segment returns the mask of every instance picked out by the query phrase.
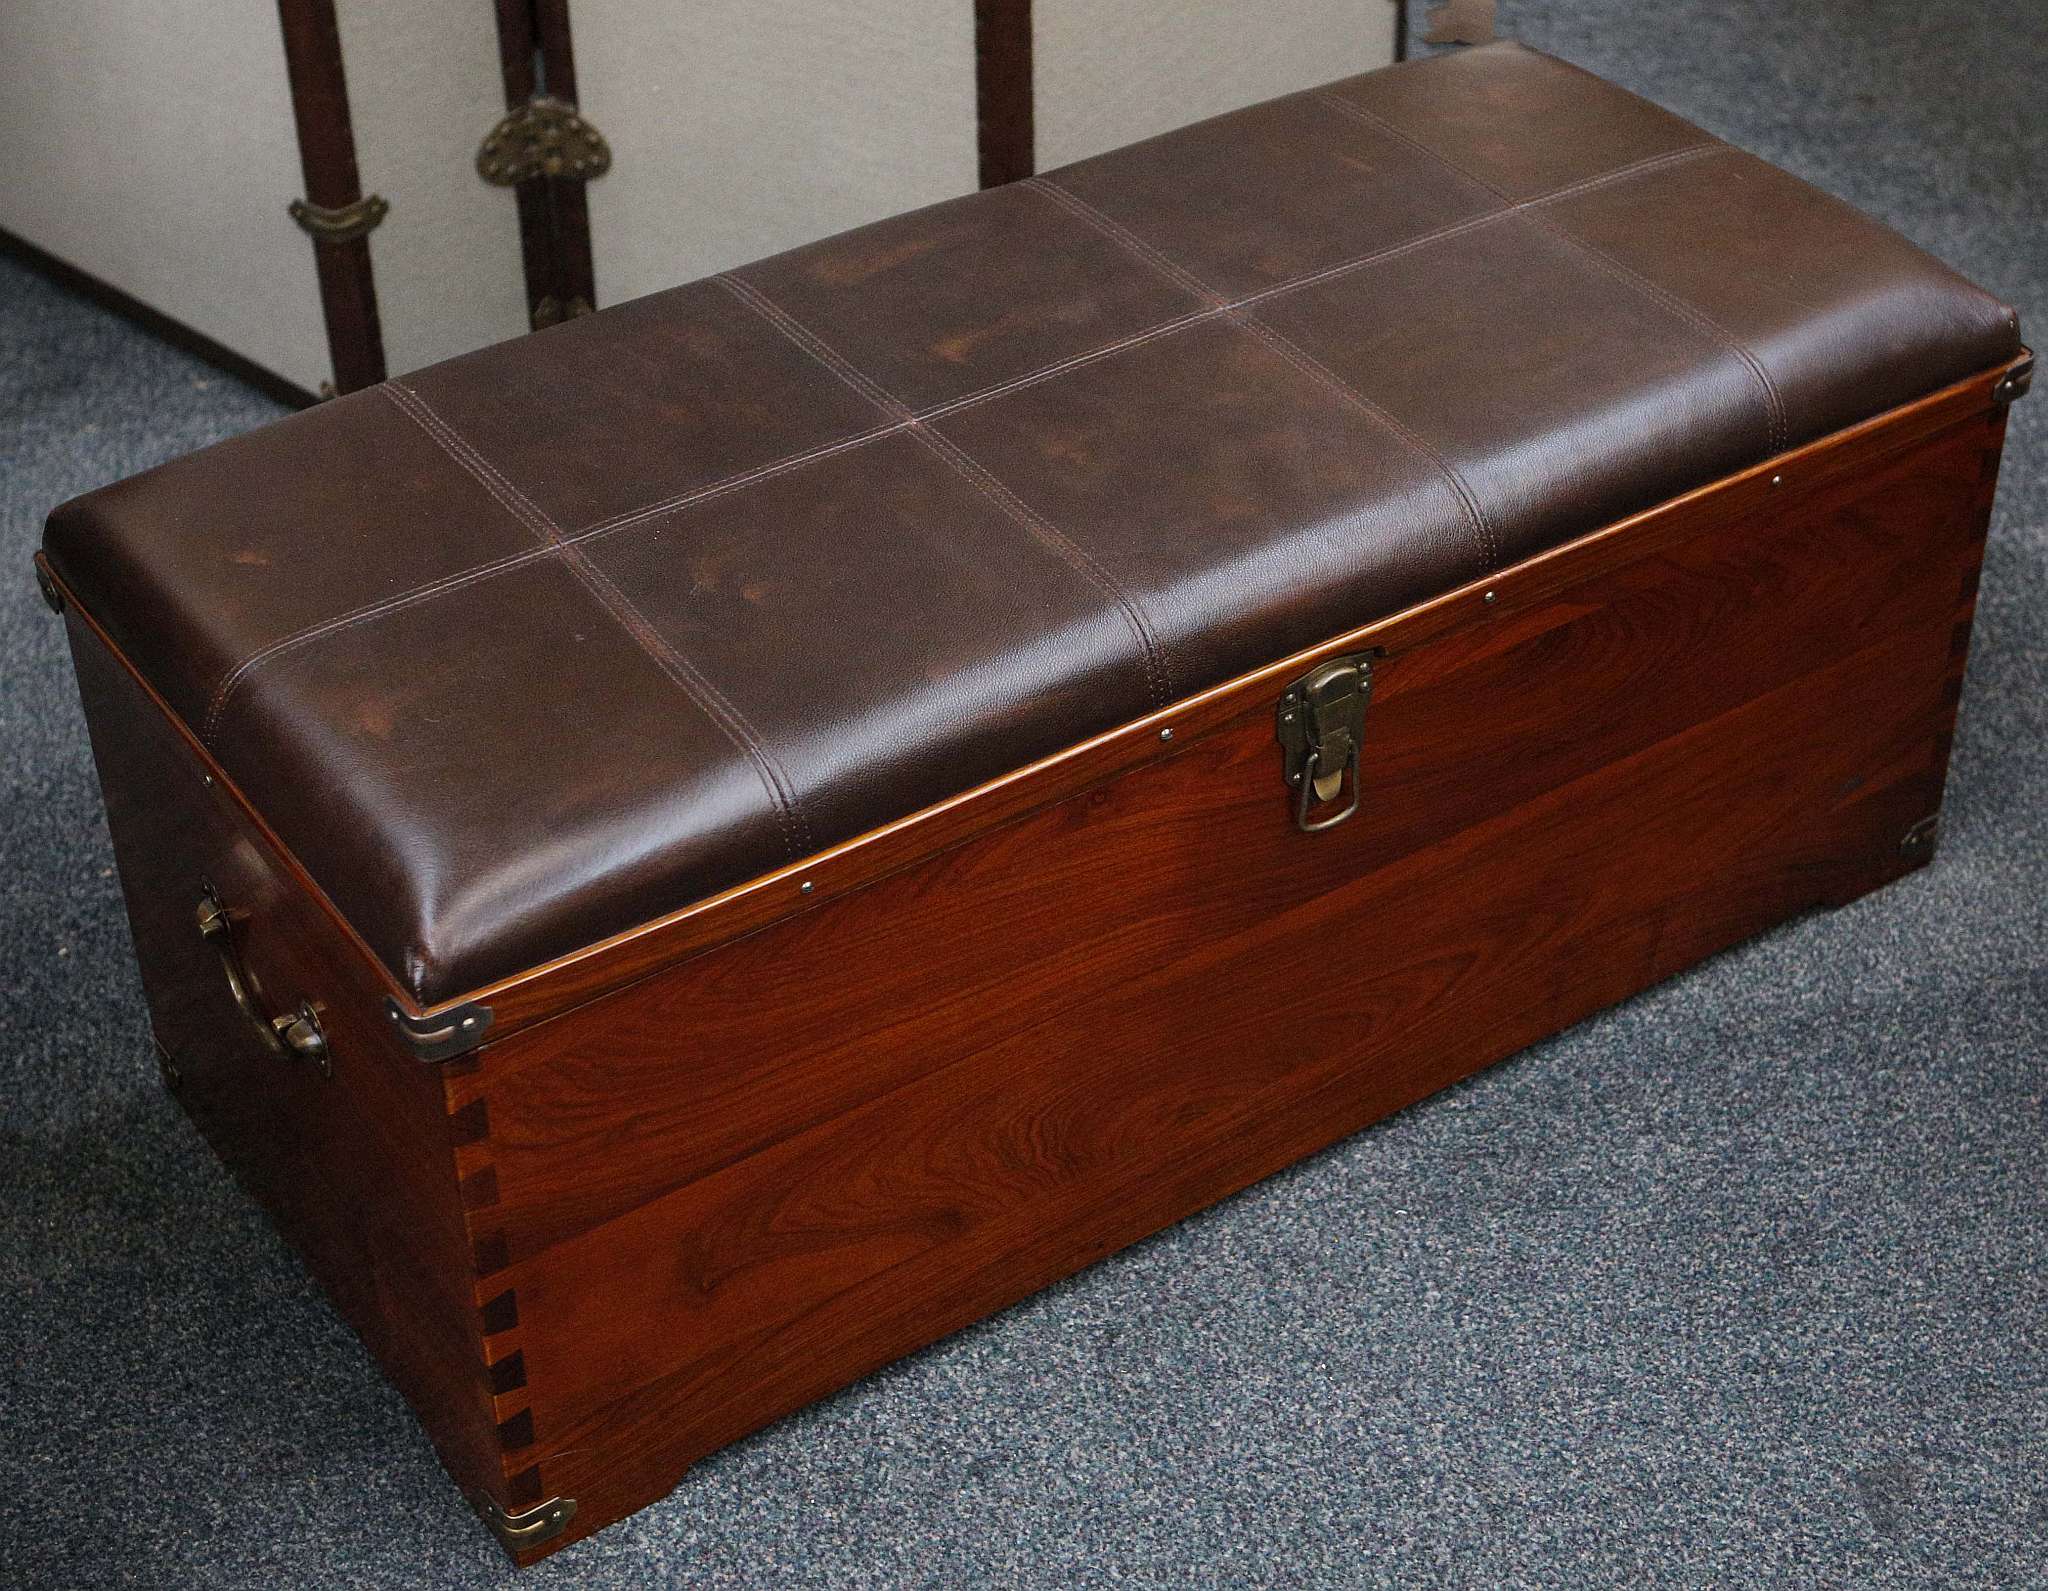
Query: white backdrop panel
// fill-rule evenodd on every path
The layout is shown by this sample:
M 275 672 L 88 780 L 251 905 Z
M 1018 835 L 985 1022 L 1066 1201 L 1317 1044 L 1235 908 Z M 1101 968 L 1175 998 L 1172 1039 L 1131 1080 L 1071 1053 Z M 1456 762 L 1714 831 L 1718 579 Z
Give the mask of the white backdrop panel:
M 969 0 L 808 0 L 803 4 L 767 4 L 760 0 L 577 0 L 573 15 L 580 106 L 612 145 L 614 169 L 587 189 L 599 303 L 615 303 L 733 266 L 862 223 L 974 189 L 977 179 L 973 21 Z
M 1035 164 L 1044 171 L 1217 114 L 1390 63 L 1393 53 L 1395 9 L 1390 0 L 1034 0 Z
M 475 171 L 476 149 L 505 110 L 494 17 L 489 3 L 419 5 L 417 0 L 339 0 L 337 12 L 362 187 L 387 199 L 392 210 L 370 239 L 387 367 L 393 376 L 528 330 L 516 200 L 511 190 L 487 185 Z
M 177 6 L 158 0 L 0 0 L 0 226 L 309 390 L 331 377 L 310 241 L 287 216 L 286 205 L 303 190 L 275 0 L 217 0 Z

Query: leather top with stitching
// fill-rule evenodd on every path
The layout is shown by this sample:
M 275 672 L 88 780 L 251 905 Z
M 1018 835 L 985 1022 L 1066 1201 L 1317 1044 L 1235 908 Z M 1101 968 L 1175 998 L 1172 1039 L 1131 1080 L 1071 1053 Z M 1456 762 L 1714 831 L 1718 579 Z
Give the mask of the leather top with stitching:
M 1503 44 L 1398 66 L 1231 114 L 1021 183 L 937 205 L 399 378 L 84 496 L 51 516 L 45 550 L 64 581 L 218 759 L 376 954 L 421 1003 L 436 1003 L 701 899 L 1234 676 L 2010 358 L 2020 345 L 2013 312 L 1875 222 L 1681 120 L 1551 57 Z

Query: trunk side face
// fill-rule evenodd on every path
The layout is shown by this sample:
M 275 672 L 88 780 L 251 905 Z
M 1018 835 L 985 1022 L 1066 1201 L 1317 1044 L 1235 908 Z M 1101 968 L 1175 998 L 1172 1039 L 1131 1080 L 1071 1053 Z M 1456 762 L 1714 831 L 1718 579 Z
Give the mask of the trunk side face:
M 73 607 L 67 611 L 68 628 L 164 1080 L 216 1152 L 264 1207 L 420 1417 L 442 1460 L 467 1493 L 519 1505 L 507 1484 L 500 1427 L 518 1407 L 491 1383 L 459 1163 L 475 1151 L 457 1146 L 468 1124 L 448 1119 L 444 1074 L 395 1045 L 384 1030 L 383 990 L 263 837 L 250 827 L 165 714 Z M 312 1006 L 328 1062 L 273 1053 L 239 1003 L 226 975 L 228 947 L 248 1001 L 266 1019 Z M 198 908 L 210 894 L 229 920 L 226 936 L 202 936 Z

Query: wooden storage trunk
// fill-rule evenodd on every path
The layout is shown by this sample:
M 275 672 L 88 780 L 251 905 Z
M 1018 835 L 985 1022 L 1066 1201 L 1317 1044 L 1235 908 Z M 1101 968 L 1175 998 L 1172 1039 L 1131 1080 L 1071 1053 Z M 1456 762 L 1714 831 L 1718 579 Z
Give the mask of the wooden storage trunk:
M 451 1472 L 522 1562 L 647 1504 L 718 1446 L 1796 911 L 1847 901 L 1929 860 L 2007 409 L 2029 371 L 2012 313 L 1879 226 L 1657 109 L 1541 55 L 1502 46 L 1356 78 L 858 232 L 347 398 L 68 504 L 51 518 L 40 576 L 68 623 L 164 1069 L 180 1103 L 276 1218 L 417 1409 Z

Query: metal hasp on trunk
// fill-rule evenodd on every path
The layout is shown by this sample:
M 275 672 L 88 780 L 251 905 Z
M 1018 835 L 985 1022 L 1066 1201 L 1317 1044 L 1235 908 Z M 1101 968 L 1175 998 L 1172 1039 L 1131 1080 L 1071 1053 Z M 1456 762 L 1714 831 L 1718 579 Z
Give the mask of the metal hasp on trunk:
M 1356 813 L 1361 800 L 1358 766 L 1365 714 L 1372 690 L 1372 660 L 1369 654 L 1332 658 L 1299 680 L 1284 694 L 1278 706 L 1276 731 L 1283 750 L 1286 781 L 1296 791 L 1295 820 L 1302 832 L 1318 832 L 1338 825 Z M 1337 803 L 1349 776 L 1350 800 L 1334 813 L 1311 818 L 1312 807 Z

